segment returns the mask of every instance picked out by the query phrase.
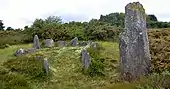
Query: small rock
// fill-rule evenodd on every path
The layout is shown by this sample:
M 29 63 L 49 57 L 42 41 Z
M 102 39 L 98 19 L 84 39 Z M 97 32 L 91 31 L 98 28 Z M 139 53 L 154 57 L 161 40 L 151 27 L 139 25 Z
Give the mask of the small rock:
M 25 54 L 25 50 L 22 48 L 18 49 L 15 53 L 15 56 L 19 56 Z
M 48 39 L 44 40 L 44 46 L 47 47 L 53 47 L 54 46 L 54 42 L 53 39 Z
M 57 44 L 59 47 L 65 47 L 66 46 L 66 42 L 64 41 L 58 41 Z
M 79 43 L 80 46 L 84 46 L 88 45 L 88 42 L 84 41 L 83 41 Z

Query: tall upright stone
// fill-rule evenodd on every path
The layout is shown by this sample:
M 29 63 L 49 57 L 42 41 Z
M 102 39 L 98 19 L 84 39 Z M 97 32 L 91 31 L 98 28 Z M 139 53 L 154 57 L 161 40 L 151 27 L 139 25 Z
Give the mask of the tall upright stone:
M 90 55 L 86 49 L 82 49 L 81 53 L 81 57 L 82 61 L 81 59 L 82 63 L 84 69 L 88 69 L 90 65 L 91 61 L 91 59 Z
M 73 46 L 77 46 L 78 44 L 78 38 L 76 36 L 75 38 L 71 40 L 70 45 Z
M 49 66 L 48 59 L 46 58 L 44 58 L 44 61 L 43 66 L 46 74 L 48 75 L 49 73 Z
M 39 39 L 37 35 L 34 36 L 33 44 L 33 48 L 38 49 L 40 49 Z
M 120 34 L 119 42 L 120 54 L 120 66 L 121 76 L 123 80 L 131 81 L 134 80 L 138 79 L 141 75 L 148 75 L 150 70 L 150 64 L 151 66 L 150 59 L 149 45 L 148 38 L 146 24 L 146 19 L 145 10 L 142 5 L 138 2 L 132 2 L 134 3 L 130 3 L 125 6 L 125 27 L 124 31 Z

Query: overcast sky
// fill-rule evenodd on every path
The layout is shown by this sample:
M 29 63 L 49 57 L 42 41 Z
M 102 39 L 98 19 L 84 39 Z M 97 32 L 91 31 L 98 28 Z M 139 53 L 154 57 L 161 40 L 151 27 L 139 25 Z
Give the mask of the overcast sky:
M 63 20 L 64 21 L 73 21 L 71 20 L 78 21 L 87 21 L 91 19 L 92 18 L 99 18 L 101 14 L 105 15 L 113 12 L 125 12 L 124 7 L 125 9 L 125 5 L 131 2 L 138 1 L 143 5 L 145 9 L 147 14 L 155 14 L 157 17 L 159 21 L 170 21 L 170 9 L 169 11 L 170 5 L 169 6 L 170 2 L 169 0 L 0 0 L 0 20 L 3 20 L 5 26 L 10 26 L 14 28 L 22 28 L 27 25 L 31 25 L 33 21 L 37 18 L 45 18 L 51 15 L 60 16 Z

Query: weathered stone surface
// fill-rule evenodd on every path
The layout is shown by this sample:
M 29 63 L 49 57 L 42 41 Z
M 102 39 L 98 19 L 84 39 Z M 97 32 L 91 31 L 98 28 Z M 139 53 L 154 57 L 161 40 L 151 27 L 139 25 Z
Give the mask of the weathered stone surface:
M 85 49 L 83 49 L 81 53 L 81 56 L 83 68 L 87 68 L 85 69 L 89 68 L 91 62 L 91 58 L 87 50 Z
M 142 75 L 146 75 L 149 73 L 150 67 L 150 56 L 148 38 L 147 32 L 146 23 L 145 11 L 142 5 L 138 2 L 134 2 L 126 5 L 125 10 L 125 28 L 123 32 L 121 33 L 119 41 L 120 55 L 120 61 L 121 77 L 125 80 L 129 81 L 134 80 L 138 78 Z
M 15 54 L 13 55 L 18 56 L 25 54 L 25 50 L 23 48 L 19 48 L 21 49 L 16 50 Z
M 81 46 L 85 46 L 89 44 L 88 42 L 84 41 L 83 41 L 78 44 Z
M 54 42 L 53 39 L 48 39 L 44 40 L 44 46 L 47 47 L 53 47 L 54 46 Z
M 44 58 L 44 63 L 43 64 L 45 71 L 45 72 L 48 76 L 49 72 L 49 66 L 48 59 L 46 58 Z
M 37 35 L 34 36 L 33 44 L 33 48 L 38 49 L 40 49 L 39 39 Z
M 70 45 L 71 46 L 77 46 L 78 44 L 78 38 L 76 36 L 75 38 L 71 40 Z
M 57 45 L 60 47 L 65 47 L 66 46 L 66 42 L 64 41 L 57 41 Z
M 38 50 L 34 48 L 28 48 L 26 51 L 25 49 L 26 53 L 34 53 Z

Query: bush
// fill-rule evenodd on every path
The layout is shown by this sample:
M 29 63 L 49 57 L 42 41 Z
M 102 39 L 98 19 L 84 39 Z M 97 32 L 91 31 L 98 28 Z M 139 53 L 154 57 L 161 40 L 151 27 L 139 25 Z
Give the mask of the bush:
M 102 51 L 103 47 L 101 45 L 97 45 L 97 47 L 95 50 L 92 46 L 92 48 L 88 48 L 87 50 L 89 53 L 91 57 L 91 62 L 90 66 L 87 71 L 88 73 L 89 75 L 90 73 L 90 76 L 100 75 L 104 76 L 105 74 L 104 75 L 105 67 L 104 69 L 105 64 L 104 63 L 105 59 L 101 57 L 100 52 Z
M 169 71 L 170 69 L 170 30 L 152 30 L 150 31 L 149 32 L 149 44 L 151 56 L 152 68 L 152 72 L 160 73 L 167 70 Z
M 43 61 L 41 60 L 36 59 L 34 56 L 29 57 L 25 56 L 20 56 L 22 57 L 19 57 L 15 59 L 8 60 L 8 61 L 4 63 L 4 66 L 9 69 L 9 70 L 13 72 L 17 72 L 21 74 L 23 74 L 33 79 L 42 78 L 46 77 L 45 76 L 44 68 L 43 65 Z
M 28 83 L 26 78 L 22 75 L 17 73 L 13 73 L 6 69 L 7 68 L 1 67 L 0 68 L 0 89 L 31 89 L 31 87 L 29 83 Z
M 6 46 L 13 45 L 17 44 L 26 43 L 32 42 L 33 37 L 24 33 L 20 31 L 0 31 L 0 42 L 1 40 L 0 44 L 0 48 L 6 48 Z M 10 45 L 7 45 L 8 44 Z
M 138 89 L 169 89 L 170 87 L 170 72 L 166 71 L 165 71 L 161 73 L 160 74 L 156 73 L 151 74 L 150 76 L 144 79 L 146 81 L 142 81 L 144 82 L 137 86 Z

